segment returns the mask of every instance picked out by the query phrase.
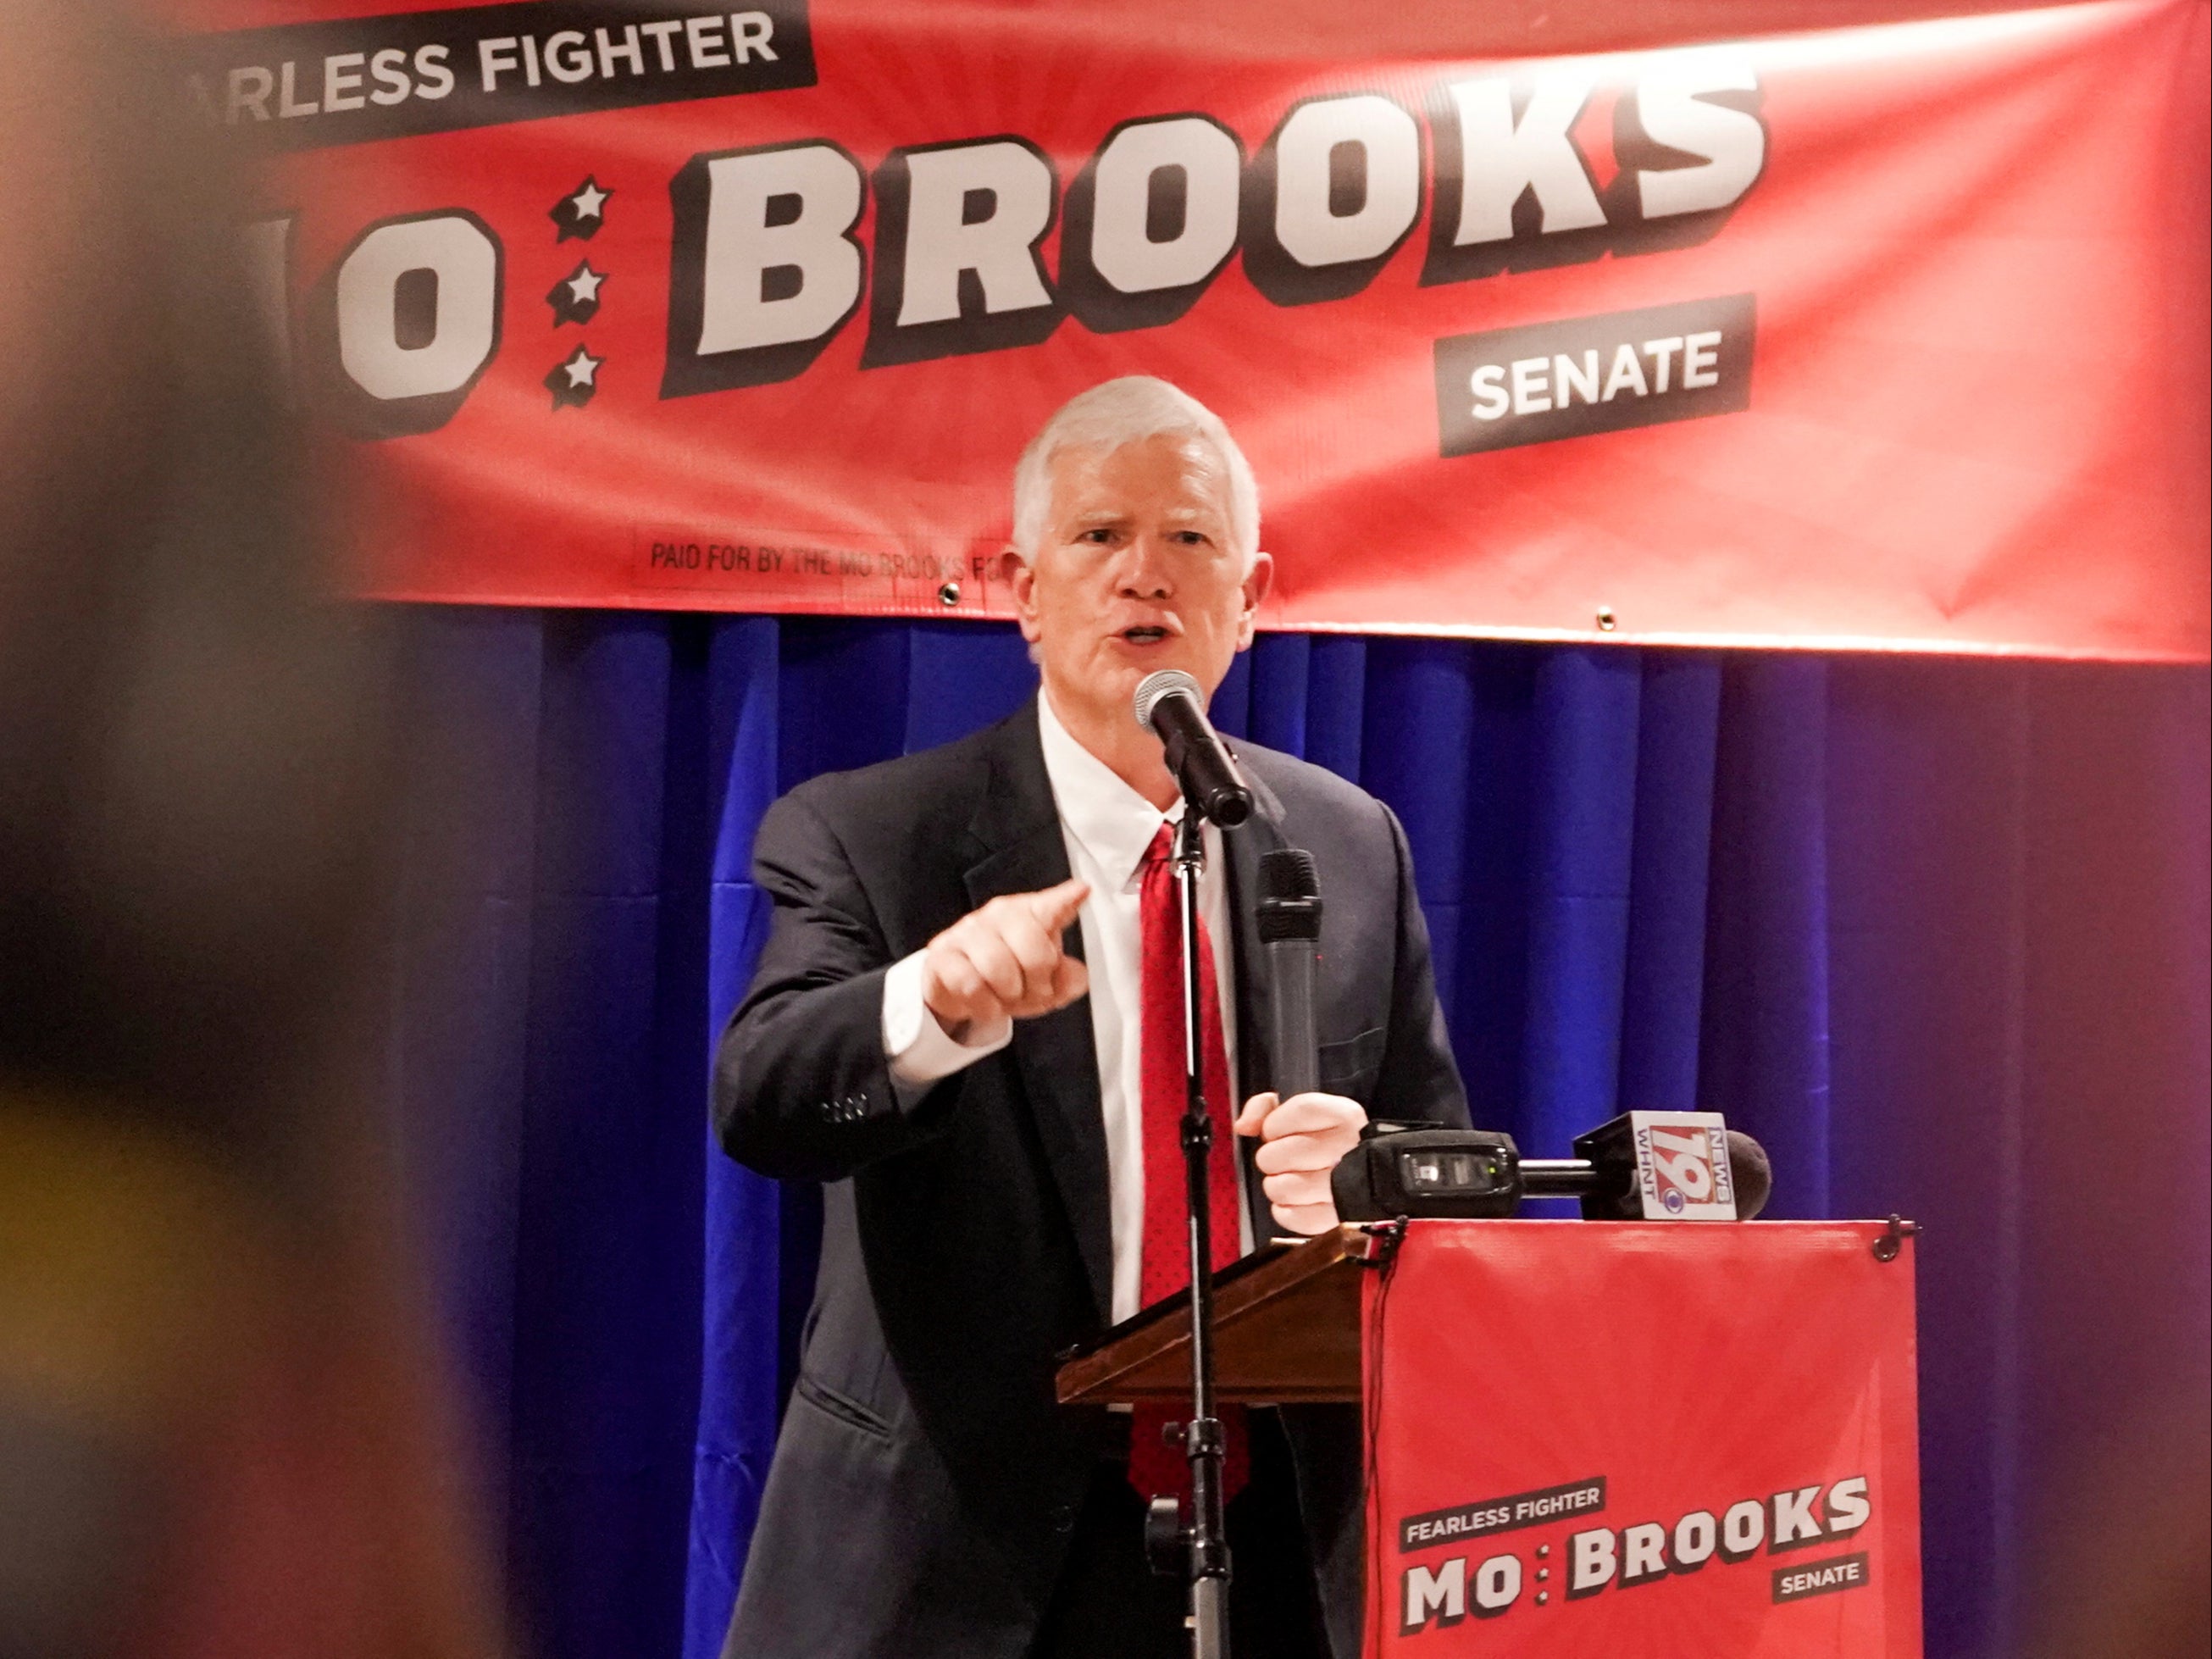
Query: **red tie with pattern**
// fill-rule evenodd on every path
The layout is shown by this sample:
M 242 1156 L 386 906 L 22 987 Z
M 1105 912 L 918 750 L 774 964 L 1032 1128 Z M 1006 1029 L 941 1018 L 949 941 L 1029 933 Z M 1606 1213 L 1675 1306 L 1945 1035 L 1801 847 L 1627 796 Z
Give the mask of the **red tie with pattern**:
M 1187 1185 L 1181 1131 L 1186 1104 L 1183 975 L 1179 899 L 1172 858 L 1172 826 L 1163 823 L 1145 857 L 1141 889 L 1141 1091 L 1145 1206 L 1141 1257 L 1141 1304 L 1148 1306 L 1189 1284 Z M 1203 1085 L 1214 1135 L 1208 1163 L 1212 1261 L 1217 1270 L 1239 1255 L 1238 1184 L 1231 1124 L 1234 1116 L 1212 950 L 1201 921 L 1199 932 Z M 1129 1477 L 1140 1496 L 1190 1494 L 1189 1467 L 1182 1446 L 1164 1443 L 1164 1426 L 1189 1416 L 1184 1404 L 1137 1406 L 1133 1419 Z M 1224 1503 L 1242 1489 L 1248 1474 L 1248 1446 L 1242 1407 L 1218 1407 L 1226 1437 Z

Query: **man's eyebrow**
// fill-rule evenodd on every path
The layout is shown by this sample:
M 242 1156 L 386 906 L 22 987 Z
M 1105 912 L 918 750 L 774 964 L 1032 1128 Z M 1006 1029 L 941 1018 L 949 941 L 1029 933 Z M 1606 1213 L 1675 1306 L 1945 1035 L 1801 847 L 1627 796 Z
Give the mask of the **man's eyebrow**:
M 1134 523 L 1139 515 L 1121 505 L 1102 503 L 1092 505 L 1078 501 L 1060 516 L 1059 522 L 1069 529 L 1123 526 Z M 1229 520 L 1225 512 L 1212 505 L 1200 504 L 1193 506 L 1174 506 L 1161 510 L 1158 521 L 1180 527 L 1197 526 L 1217 533 L 1225 532 Z

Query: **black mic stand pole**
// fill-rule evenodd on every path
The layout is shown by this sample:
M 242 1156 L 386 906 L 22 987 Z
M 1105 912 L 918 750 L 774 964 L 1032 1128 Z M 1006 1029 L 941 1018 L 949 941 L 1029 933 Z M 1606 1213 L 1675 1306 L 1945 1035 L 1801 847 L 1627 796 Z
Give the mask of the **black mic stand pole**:
M 1204 1091 L 1203 998 L 1200 951 L 1200 881 L 1204 862 L 1203 811 L 1188 791 L 1175 854 L 1184 975 L 1186 1112 L 1182 1129 L 1188 1193 L 1192 1366 L 1192 1417 L 1185 1430 L 1185 1447 L 1191 1468 L 1193 1504 L 1187 1547 L 1193 1659 L 1229 1659 L 1228 1598 L 1231 1565 L 1225 1535 L 1224 1482 L 1224 1431 L 1216 1414 L 1213 1307 L 1208 1166 L 1213 1132 Z

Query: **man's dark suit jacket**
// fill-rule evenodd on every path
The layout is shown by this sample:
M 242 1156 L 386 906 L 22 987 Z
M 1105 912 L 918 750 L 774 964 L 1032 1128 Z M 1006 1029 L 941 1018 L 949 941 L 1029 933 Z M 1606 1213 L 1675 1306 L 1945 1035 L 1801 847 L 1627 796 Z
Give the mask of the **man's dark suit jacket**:
M 757 837 L 756 878 L 775 901 L 775 922 L 750 989 L 720 1041 L 714 1084 L 715 1121 L 727 1152 L 761 1173 L 826 1181 L 823 1252 L 794 1394 L 782 1428 L 725 1652 L 735 1659 L 1022 1659 L 1051 1595 L 1104 1428 L 1103 1413 L 1054 1404 L 1054 1355 L 1103 1329 L 1111 1304 L 1108 1164 L 1091 1012 L 1085 1000 L 1018 1025 L 1010 1046 L 912 1098 L 895 1089 L 882 1045 L 884 970 L 992 896 L 1050 888 L 1071 873 L 1031 704 L 990 729 L 931 751 L 805 783 L 771 808 Z M 1269 1087 L 1264 964 L 1253 922 L 1259 855 L 1286 842 L 1314 854 L 1326 906 L 1317 995 L 1322 1085 L 1382 1116 L 1466 1122 L 1465 1100 L 1434 994 L 1427 938 L 1402 829 L 1383 805 L 1322 769 L 1254 745 L 1237 746 L 1261 810 L 1224 838 L 1236 934 L 1240 1099 Z M 1333 1643 L 1340 1659 L 1358 1653 L 1361 1510 L 1357 1407 L 1283 1409 Z M 1263 1237 L 1269 1213 L 1247 1161 L 1248 1189 Z

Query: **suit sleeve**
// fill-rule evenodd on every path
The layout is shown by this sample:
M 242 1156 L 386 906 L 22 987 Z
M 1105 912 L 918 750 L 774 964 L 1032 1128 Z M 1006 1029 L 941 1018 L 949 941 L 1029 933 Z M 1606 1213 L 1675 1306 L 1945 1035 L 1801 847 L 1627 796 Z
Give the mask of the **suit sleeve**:
M 1401 823 L 1389 807 L 1378 803 L 1389 834 L 1396 871 L 1396 949 L 1387 1042 L 1375 1098 L 1387 1103 L 1390 1116 L 1467 1127 L 1469 1116 L 1463 1085 L 1452 1054 L 1449 1034 L 1437 997 L 1428 932 L 1419 903 L 1409 846 Z
M 730 1155 L 765 1176 L 840 1180 L 863 1165 L 929 1139 L 940 1131 L 954 1090 L 901 1088 L 894 1082 L 883 1040 L 884 980 L 891 958 L 874 913 L 833 828 L 804 797 L 788 795 L 769 810 L 757 838 L 753 876 L 773 904 L 771 927 L 750 988 L 720 1039 L 712 1100 L 719 1138 Z

